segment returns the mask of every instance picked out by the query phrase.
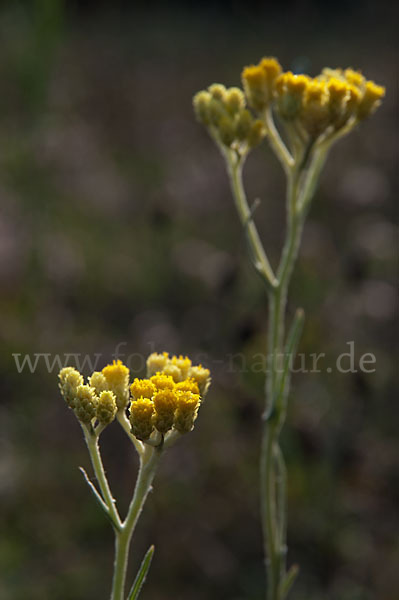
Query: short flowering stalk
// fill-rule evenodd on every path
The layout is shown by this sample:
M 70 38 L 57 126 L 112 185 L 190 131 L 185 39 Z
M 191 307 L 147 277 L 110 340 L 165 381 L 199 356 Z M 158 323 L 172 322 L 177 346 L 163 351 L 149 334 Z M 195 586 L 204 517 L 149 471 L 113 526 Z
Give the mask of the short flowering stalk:
M 332 145 L 375 111 L 385 93 L 384 88 L 366 80 L 360 73 L 350 69 L 325 69 L 315 78 L 283 71 L 278 61 L 273 58 L 263 58 L 259 64 L 244 68 L 242 75 L 243 90 L 214 84 L 194 96 L 194 107 L 198 120 L 204 124 L 224 156 L 237 211 L 245 233 L 253 266 L 266 285 L 269 304 L 269 318 L 267 338 L 268 374 L 265 383 L 265 398 L 260 463 L 260 494 L 261 516 L 267 577 L 266 600 L 285 600 L 298 572 L 296 565 L 286 570 L 286 470 L 279 442 L 280 433 L 286 419 L 290 379 L 290 365 L 295 355 L 304 320 L 303 311 L 298 308 L 287 335 L 286 330 L 286 305 L 290 281 L 297 257 L 304 225 L 320 174 Z M 266 136 L 287 177 L 286 218 L 286 235 L 280 260 L 275 273 L 270 263 L 255 224 L 254 213 L 257 205 L 249 206 L 242 179 L 242 173 L 246 158 L 253 147 L 262 142 Z M 275 124 L 275 116 L 279 117 L 280 129 Z M 282 368 L 277 361 L 283 356 Z
M 153 353 L 147 359 L 147 377 L 129 382 L 129 369 L 119 361 L 107 366 L 100 372 L 94 372 L 85 384 L 82 376 L 76 369 L 68 367 L 61 370 L 59 376 L 61 394 L 80 422 L 99 489 L 92 483 L 82 467 L 81 470 L 97 502 L 113 526 L 115 537 L 115 556 L 111 600 L 137 600 L 150 565 L 154 550 L 151 546 L 145 557 L 130 591 L 126 597 L 126 578 L 130 547 L 135 528 L 150 490 L 163 452 L 185 433 L 193 429 L 200 405 L 205 397 L 210 384 L 210 371 L 199 365 L 194 367 L 189 358 Z M 133 495 L 125 519 L 121 519 L 103 467 L 99 443 L 101 432 L 115 419 L 128 436 L 139 456 L 139 470 Z
M 140 464 L 138 476 L 134 492 L 125 521 L 121 526 L 120 530 L 116 532 L 115 539 L 115 557 L 113 582 L 111 600 L 123 600 L 125 597 L 125 584 L 130 545 L 135 528 L 146 499 L 151 487 L 159 462 L 162 452 L 162 448 L 155 448 L 147 447 L 145 451 L 140 457 Z

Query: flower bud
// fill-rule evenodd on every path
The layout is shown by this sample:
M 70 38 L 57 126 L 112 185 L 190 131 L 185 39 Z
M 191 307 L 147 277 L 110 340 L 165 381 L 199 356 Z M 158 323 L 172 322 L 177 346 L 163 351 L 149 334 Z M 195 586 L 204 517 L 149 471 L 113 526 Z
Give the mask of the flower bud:
M 114 393 L 110 391 L 102 391 L 99 397 L 96 410 L 96 414 L 98 421 L 102 424 L 107 425 L 113 421 L 115 417 L 117 411 L 117 407 L 116 400 Z
M 308 85 L 311 80 L 308 76 L 302 75 L 295 75 L 291 72 L 281 74 L 277 79 L 275 86 L 275 93 L 278 112 L 283 119 L 290 120 L 294 119 L 299 115 L 302 108 L 304 96 Z
M 136 400 L 141 397 L 151 399 L 156 390 L 155 386 L 150 380 L 146 379 L 141 379 L 135 378 L 134 382 L 131 384 L 130 389 L 132 397 Z
M 225 105 L 228 112 L 233 116 L 236 114 L 241 112 L 245 107 L 245 98 L 244 94 L 241 89 L 236 87 L 232 87 L 227 90 L 225 96 Z
M 243 109 L 240 113 L 236 121 L 235 128 L 235 135 L 238 140 L 242 141 L 246 140 L 249 135 L 254 121 L 252 116 L 248 109 Z
M 176 383 L 182 380 L 182 375 L 181 371 L 177 365 L 170 363 L 165 366 L 163 370 L 163 374 L 172 378 L 175 383 Z
M 194 379 L 198 386 L 201 396 L 205 396 L 210 384 L 211 379 L 210 378 L 210 373 L 209 369 L 203 368 L 202 365 L 197 366 L 193 366 L 190 370 L 189 374 L 190 378 Z
M 155 387 L 157 391 L 167 389 L 173 390 L 175 386 L 175 383 L 172 377 L 170 376 L 165 375 L 161 373 L 157 373 L 157 374 L 151 377 L 150 380 L 151 382 Z
M 301 116 L 301 120 L 305 128 L 311 137 L 315 138 L 323 132 L 329 123 L 329 94 L 325 82 L 314 79 L 308 84 L 304 94 L 303 105 Z
M 59 387 L 62 395 L 70 408 L 74 407 L 75 400 L 78 387 L 83 384 L 84 381 L 82 375 L 74 368 L 70 367 L 62 368 L 59 374 Z
M 275 58 L 264 58 L 256 65 L 245 67 L 242 73 L 242 79 L 245 93 L 247 97 L 249 105 L 256 110 L 261 111 L 267 107 L 272 100 L 275 81 L 281 72 L 281 66 Z
M 199 394 L 199 388 L 197 382 L 192 378 L 188 378 L 177 384 L 176 383 L 176 388 L 175 388 L 177 392 L 179 391 L 181 392 L 185 391 L 187 392 L 191 392 L 195 394 Z
M 193 429 L 195 420 L 197 416 L 198 410 L 200 403 L 200 396 L 189 391 L 182 391 L 177 394 L 177 406 L 174 418 L 174 427 L 181 433 L 185 433 L 189 432 Z
M 75 401 L 73 408 L 76 416 L 81 422 L 86 424 L 90 423 L 92 419 L 96 417 L 96 411 L 98 403 L 98 397 L 96 396 L 94 388 L 93 388 L 88 385 L 80 385 L 77 389 Z
M 358 107 L 358 118 L 363 119 L 371 115 L 378 107 L 381 103 L 382 98 L 385 96 L 385 87 L 377 85 L 372 81 L 367 81 L 365 85 L 364 93 Z
M 165 367 L 169 360 L 169 355 L 166 351 L 160 354 L 154 352 L 154 353 L 150 354 L 147 360 L 147 370 L 148 376 L 154 375 L 158 372 L 162 372 L 163 368 Z
M 154 413 L 154 404 L 149 398 L 140 398 L 139 399 L 132 401 L 130 407 L 130 413 L 129 417 L 133 434 L 137 439 L 145 441 L 150 437 L 154 429 L 152 421 Z
M 172 364 L 177 366 L 180 370 L 181 374 L 183 380 L 186 379 L 190 368 L 192 366 L 192 362 L 191 361 L 187 356 L 183 357 L 182 355 L 178 356 L 178 357 L 174 355 L 171 359 Z
M 225 100 L 226 94 L 226 89 L 224 85 L 220 84 L 211 84 L 213 85 L 209 86 L 208 90 L 213 99 L 222 102 Z
M 153 401 L 155 410 L 155 414 L 153 418 L 153 423 L 156 429 L 161 433 L 165 434 L 173 426 L 174 414 L 176 407 L 176 393 L 170 389 L 164 389 L 154 394 Z
M 124 409 L 127 405 L 129 401 L 129 370 L 120 360 L 114 361 L 113 364 L 108 365 L 102 369 L 102 373 L 107 381 L 108 387 L 115 395 L 118 409 Z
M 209 125 L 210 120 L 209 117 L 209 104 L 211 99 L 211 95 L 206 91 L 200 91 L 194 96 L 193 101 L 194 110 L 196 115 L 197 119 L 205 125 Z
M 262 121 L 258 119 L 252 124 L 247 140 L 249 148 L 252 148 L 260 144 L 262 140 L 266 135 L 266 131 L 264 125 Z
M 101 372 L 96 371 L 88 378 L 90 386 L 94 388 L 97 395 L 98 396 L 100 395 L 102 391 L 104 391 L 108 389 L 108 385 L 107 381 L 105 377 Z

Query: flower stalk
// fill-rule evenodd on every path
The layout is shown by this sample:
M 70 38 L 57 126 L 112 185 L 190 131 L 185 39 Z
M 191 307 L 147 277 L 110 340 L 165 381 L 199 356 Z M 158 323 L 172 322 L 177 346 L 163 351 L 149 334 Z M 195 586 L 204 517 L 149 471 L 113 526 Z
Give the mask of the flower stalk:
M 384 88 L 366 80 L 361 73 L 348 69 L 325 69 L 315 78 L 282 71 L 281 66 L 275 58 L 263 58 L 259 64 L 244 68 L 242 75 L 243 90 L 214 84 L 194 96 L 194 107 L 198 120 L 204 124 L 224 156 L 235 205 L 248 242 L 250 258 L 256 270 L 266 285 L 269 309 L 267 340 L 268 367 L 266 376 L 260 461 L 260 507 L 267 582 L 266 600 L 285 600 L 296 578 L 298 567 L 294 564 L 287 572 L 286 561 L 287 546 L 286 539 L 287 508 L 286 503 L 286 468 L 279 442 L 280 434 L 286 419 L 290 380 L 290 371 L 303 325 L 304 314 L 301 308 L 297 310 L 288 334 L 286 334 L 286 310 L 288 291 L 300 244 L 305 221 L 323 167 L 331 146 L 377 109 L 385 92 Z M 242 181 L 242 172 L 245 161 L 252 148 L 260 143 L 267 138 L 286 175 L 287 180 L 285 241 L 278 266 L 274 272 L 255 224 Z M 281 127 L 277 127 L 275 120 L 277 114 Z M 278 364 L 283 357 L 283 365 Z

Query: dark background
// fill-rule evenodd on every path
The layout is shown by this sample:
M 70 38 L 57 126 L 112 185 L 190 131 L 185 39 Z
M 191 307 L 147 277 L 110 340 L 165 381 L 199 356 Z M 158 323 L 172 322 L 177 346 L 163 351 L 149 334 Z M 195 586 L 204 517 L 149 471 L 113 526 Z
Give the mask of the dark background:
M 288 422 L 281 439 L 288 465 L 289 563 L 299 562 L 302 570 L 291 598 L 298 600 L 395 600 L 398 596 L 398 511 L 399 493 L 398 412 L 395 394 L 396 309 L 395 302 L 397 163 L 396 97 L 397 57 L 393 36 L 399 22 L 393 8 L 385 2 L 222 2 L 196 3 L 38 1 L 0 3 L 0 501 L 0 598 L 6 600 L 99 600 L 108 598 L 112 567 L 112 533 L 85 486 L 77 465 L 91 469 L 79 426 L 58 395 L 56 369 L 49 373 L 42 358 L 34 372 L 17 370 L 13 354 L 100 353 L 99 368 L 110 361 L 119 342 L 135 373 L 142 374 L 140 357 L 157 348 L 200 357 L 213 373 L 213 385 L 193 433 L 181 440 L 166 454 L 135 536 L 130 581 L 149 543 L 156 544 L 156 553 L 142 600 L 261 600 L 264 586 L 258 500 L 258 464 L 263 375 L 254 371 L 254 354 L 266 351 L 267 306 L 263 287 L 249 267 L 222 160 L 203 128 L 194 121 L 191 95 L 215 81 L 237 86 L 242 66 L 276 54 L 285 68 L 317 74 L 323 66 L 353 66 L 387 88 L 387 97 L 377 114 L 334 148 L 324 171 L 304 235 L 299 263 L 292 286 L 288 313 L 302 305 L 308 316 L 299 352 L 327 354 L 320 373 L 295 374 Z M 284 232 L 284 177 L 267 143 L 250 157 L 245 174 L 249 197 L 263 199 L 256 217 L 273 265 L 277 262 Z M 102 436 L 102 448 L 112 487 L 124 512 L 134 483 L 137 461 L 121 430 L 114 424 Z M 364 352 L 372 352 L 377 360 L 374 374 L 326 372 L 353 339 L 357 361 Z M 232 363 L 230 355 L 243 353 Z

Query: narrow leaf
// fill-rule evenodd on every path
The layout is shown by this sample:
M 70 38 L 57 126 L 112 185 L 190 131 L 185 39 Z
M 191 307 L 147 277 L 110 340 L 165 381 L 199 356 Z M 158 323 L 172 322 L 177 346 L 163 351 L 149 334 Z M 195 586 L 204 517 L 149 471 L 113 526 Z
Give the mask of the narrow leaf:
M 115 523 L 109 511 L 109 508 L 96 488 L 89 478 L 84 468 L 79 466 L 79 469 L 82 473 L 97 503 L 100 507 L 114 528 L 115 527 L 119 532 L 120 529 L 119 524 Z
M 146 554 L 141 564 L 132 587 L 129 593 L 127 600 L 136 600 L 139 595 L 146 578 L 149 569 L 151 564 L 155 548 L 154 545 L 151 545 Z
M 280 595 L 281 599 L 284 600 L 287 596 L 292 587 L 299 572 L 299 568 L 298 565 L 292 565 L 281 584 L 281 588 Z

